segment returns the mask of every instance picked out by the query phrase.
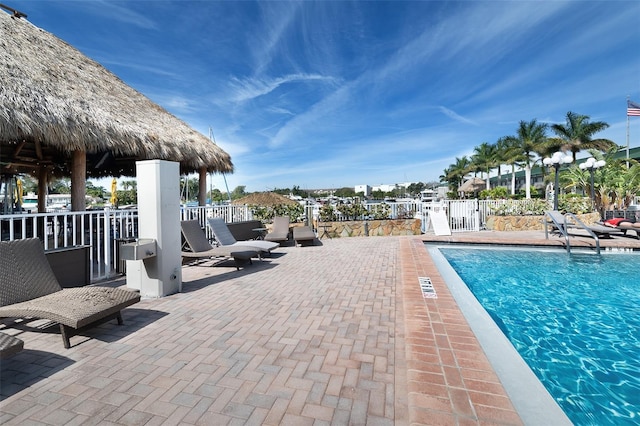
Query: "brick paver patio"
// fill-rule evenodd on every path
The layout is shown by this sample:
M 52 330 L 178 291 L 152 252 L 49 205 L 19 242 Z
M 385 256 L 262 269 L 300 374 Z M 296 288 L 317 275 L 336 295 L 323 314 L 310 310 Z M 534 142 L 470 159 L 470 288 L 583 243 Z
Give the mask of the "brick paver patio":
M 238 272 L 231 263 L 216 267 L 192 266 L 183 268 L 183 292 L 162 299 L 146 300 L 122 312 L 126 325 L 105 324 L 71 339 L 72 349 L 64 350 L 56 327 L 35 332 L 25 325 L 0 320 L 8 325 L 3 331 L 25 340 L 25 350 L 0 363 L 0 425 L 56 424 L 172 425 L 177 424 L 357 425 L 452 424 L 522 424 L 476 340 L 431 261 L 420 237 L 374 237 L 323 240 L 321 245 L 309 247 L 282 247 L 263 262 L 255 262 Z M 439 298 L 424 299 L 418 284 L 418 276 L 431 278 Z

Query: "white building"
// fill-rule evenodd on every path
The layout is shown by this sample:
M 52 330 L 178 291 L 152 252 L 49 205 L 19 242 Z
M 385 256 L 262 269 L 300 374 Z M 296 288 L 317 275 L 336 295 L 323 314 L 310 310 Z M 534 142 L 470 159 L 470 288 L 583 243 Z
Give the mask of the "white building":
M 370 196 L 372 191 L 372 190 L 371 186 L 367 185 L 356 185 L 354 189 L 355 193 L 363 193 L 365 197 Z
M 398 187 L 398 185 L 396 184 L 382 184 L 380 185 L 371 187 L 373 192 L 380 191 L 386 193 L 395 191 Z

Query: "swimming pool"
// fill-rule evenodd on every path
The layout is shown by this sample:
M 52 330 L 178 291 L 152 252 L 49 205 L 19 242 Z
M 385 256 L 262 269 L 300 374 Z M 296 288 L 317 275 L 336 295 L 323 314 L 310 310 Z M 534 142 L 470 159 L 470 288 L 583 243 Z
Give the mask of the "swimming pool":
M 466 248 L 444 248 L 439 250 L 521 355 L 574 424 L 637 424 L 640 420 L 640 318 L 640 295 L 636 279 L 640 258 L 639 254 L 604 254 L 599 256 L 589 253 L 530 250 Z

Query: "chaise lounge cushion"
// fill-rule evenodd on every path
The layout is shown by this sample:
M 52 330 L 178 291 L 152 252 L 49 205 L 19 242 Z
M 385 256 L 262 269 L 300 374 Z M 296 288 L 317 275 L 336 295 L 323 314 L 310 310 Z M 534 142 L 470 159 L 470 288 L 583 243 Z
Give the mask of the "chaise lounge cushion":
M 308 226 L 299 226 L 293 228 L 293 238 L 296 244 L 301 244 L 304 242 L 314 242 L 316 237 L 314 231 Z
M 265 236 L 264 240 L 275 242 L 282 243 L 287 241 L 289 235 L 290 229 L 290 218 L 287 216 L 275 216 L 273 223 L 273 228 L 271 232 Z
M 124 308 L 140 300 L 140 296 L 132 291 L 118 288 L 100 287 L 80 287 L 61 290 L 54 293 L 23 302 L 0 307 L 0 317 L 30 317 L 47 319 L 77 329 L 88 325 L 118 312 Z
M 279 247 L 279 243 L 275 242 L 255 240 L 245 241 L 237 241 L 232 235 L 223 219 L 219 217 L 207 219 L 208 224 L 213 233 L 216 240 L 219 245 L 225 247 L 231 247 L 235 250 L 243 250 L 242 247 L 250 247 L 250 249 L 257 249 L 263 252 L 267 252 L 269 253 L 276 248 Z
M 119 323 L 123 322 L 119 312 L 124 308 L 140 301 L 140 294 L 126 289 L 95 286 L 91 286 L 62 289 L 46 259 L 42 245 L 36 237 L 29 239 L 0 242 L 0 317 L 38 318 L 54 321 L 60 324 L 65 347 L 69 347 L 68 336 L 73 333 L 64 327 L 79 329 L 88 325 L 116 317 Z
M 181 221 L 181 231 L 191 251 L 182 251 L 182 257 L 202 259 L 205 258 L 232 257 L 236 263 L 236 267 L 239 271 L 240 261 L 247 261 L 251 263 L 251 257 L 259 257 L 260 249 L 251 247 L 244 245 L 240 247 L 233 247 L 227 246 L 213 247 L 207 239 L 205 234 L 197 220 Z

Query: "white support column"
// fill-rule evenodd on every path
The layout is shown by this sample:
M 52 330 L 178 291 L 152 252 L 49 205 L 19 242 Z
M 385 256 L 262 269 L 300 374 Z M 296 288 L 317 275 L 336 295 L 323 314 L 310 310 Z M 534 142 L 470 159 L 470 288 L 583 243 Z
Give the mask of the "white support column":
M 140 293 L 142 297 L 151 298 L 163 297 L 181 291 L 182 284 L 181 265 L 181 249 L 179 186 L 179 163 L 159 160 L 136 161 L 137 179 L 138 205 L 139 217 L 138 221 L 139 237 L 155 239 L 157 243 L 157 255 L 141 261 L 140 280 Z

